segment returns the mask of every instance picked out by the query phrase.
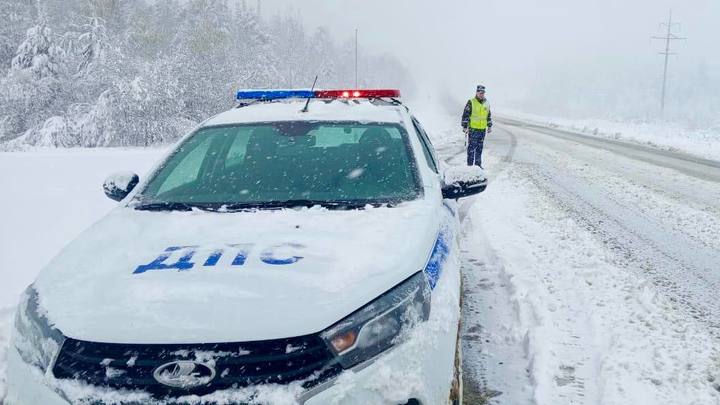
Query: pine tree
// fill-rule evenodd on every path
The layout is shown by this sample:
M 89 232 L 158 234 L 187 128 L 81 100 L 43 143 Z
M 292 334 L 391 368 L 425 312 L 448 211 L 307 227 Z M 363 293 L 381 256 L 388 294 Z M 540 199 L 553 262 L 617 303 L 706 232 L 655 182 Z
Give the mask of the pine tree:
M 81 75 L 87 73 L 97 66 L 98 63 L 102 63 L 107 55 L 108 48 L 110 48 L 109 39 L 105 27 L 105 22 L 102 18 L 96 17 L 92 17 L 84 24 L 79 27 L 80 33 L 77 39 L 79 48 L 78 53 L 80 57 L 80 61 L 76 72 Z
M 310 68 L 315 71 L 318 76 L 318 82 L 320 86 L 334 87 L 338 87 L 342 84 L 337 73 L 337 64 L 335 58 L 337 54 L 328 31 L 324 28 L 318 28 L 313 35 L 310 41 Z
M 232 36 L 236 45 L 231 56 L 233 69 L 232 75 L 234 88 L 260 88 L 277 87 L 279 84 L 277 67 L 279 64 L 273 52 L 271 37 L 265 32 L 258 15 L 249 10 L 241 8 L 234 17 L 237 23 L 233 25 Z
M 11 69 L 17 71 L 28 71 L 32 73 L 36 79 L 51 78 L 57 78 L 61 73 L 62 66 L 61 61 L 64 54 L 63 49 L 56 45 L 52 30 L 43 22 L 27 30 L 26 37 L 22 44 L 18 48 L 16 55 L 12 60 L 11 65 Z
M 35 0 L 0 0 L 0 16 L 2 16 L 2 22 L 0 25 L 0 75 L 4 75 L 10 67 L 10 61 L 14 56 L 19 44 L 23 41 L 25 32 L 33 23 L 36 17 L 37 11 L 35 8 L 36 4 Z

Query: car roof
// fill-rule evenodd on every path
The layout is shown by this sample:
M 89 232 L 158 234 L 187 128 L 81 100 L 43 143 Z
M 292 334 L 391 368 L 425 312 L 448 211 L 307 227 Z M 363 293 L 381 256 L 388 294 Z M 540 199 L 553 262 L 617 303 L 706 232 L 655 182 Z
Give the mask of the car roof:
M 263 122 L 292 121 L 341 121 L 403 123 L 405 108 L 399 105 L 382 102 L 374 102 L 364 99 L 357 100 L 311 100 L 307 113 L 301 111 L 305 104 L 306 100 L 297 100 L 277 102 L 261 102 L 236 108 L 219 114 L 207 120 L 202 126 L 211 126 Z

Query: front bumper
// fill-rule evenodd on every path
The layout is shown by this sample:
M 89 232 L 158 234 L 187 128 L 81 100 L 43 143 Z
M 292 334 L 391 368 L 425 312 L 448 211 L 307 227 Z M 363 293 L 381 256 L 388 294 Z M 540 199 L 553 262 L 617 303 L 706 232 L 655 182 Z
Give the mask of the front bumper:
M 25 363 L 20 357 L 16 349 L 12 346 L 8 349 L 7 356 L 7 377 L 8 391 L 5 400 L 5 404 L 10 405 L 29 405 L 33 404 L 54 405 L 67 405 L 68 403 L 58 393 L 51 389 L 47 381 L 47 377 L 38 369 Z
M 430 331 L 417 330 L 411 340 L 380 356 L 375 360 L 347 371 L 331 382 L 307 393 L 307 398 L 300 402 L 305 405 L 326 405 L 331 404 L 354 405 L 366 405 L 371 404 L 392 405 L 405 404 L 412 398 L 424 405 L 447 404 L 453 378 L 457 331 L 456 326 L 440 334 L 438 330 Z
M 334 379 L 301 394 L 297 399 L 297 403 L 305 405 L 352 404 L 385 404 L 392 405 L 403 404 L 412 398 L 423 404 L 446 404 L 453 374 L 456 332 L 453 327 L 443 330 L 430 330 L 432 325 L 424 325 L 416 330 L 410 340 L 371 361 L 344 372 Z M 71 402 L 58 392 L 54 378 L 29 365 L 22 360 L 15 349 L 11 347 L 8 351 L 8 395 L 6 399 L 6 405 L 67 405 Z M 118 399 L 117 404 L 138 404 L 133 398 L 122 399 L 122 394 L 118 392 L 114 397 Z

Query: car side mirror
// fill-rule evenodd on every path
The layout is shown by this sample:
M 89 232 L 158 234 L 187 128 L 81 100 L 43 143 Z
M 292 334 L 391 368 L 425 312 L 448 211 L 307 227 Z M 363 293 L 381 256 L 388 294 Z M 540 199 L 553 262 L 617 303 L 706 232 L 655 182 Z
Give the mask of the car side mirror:
M 139 177 L 137 174 L 130 172 L 118 172 L 107 177 L 103 185 L 103 189 L 106 196 L 111 199 L 116 201 L 120 201 L 126 197 L 136 186 L 139 182 Z
M 442 190 L 443 199 L 457 199 L 481 193 L 487 188 L 487 179 L 484 172 L 480 167 L 474 166 L 451 166 L 446 169 L 444 173 L 444 184 Z

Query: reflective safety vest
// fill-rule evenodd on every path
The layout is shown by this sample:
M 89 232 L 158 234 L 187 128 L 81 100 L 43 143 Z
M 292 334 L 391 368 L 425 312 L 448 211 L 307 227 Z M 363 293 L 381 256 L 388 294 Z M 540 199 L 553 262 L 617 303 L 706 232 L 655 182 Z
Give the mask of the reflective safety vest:
M 488 121 L 489 111 L 485 103 L 482 103 L 475 97 L 470 100 L 472 105 L 472 109 L 470 117 L 469 128 L 476 130 L 483 130 L 487 129 L 488 125 Z

